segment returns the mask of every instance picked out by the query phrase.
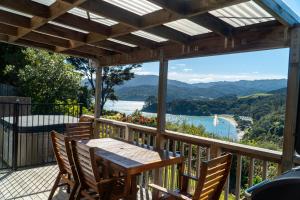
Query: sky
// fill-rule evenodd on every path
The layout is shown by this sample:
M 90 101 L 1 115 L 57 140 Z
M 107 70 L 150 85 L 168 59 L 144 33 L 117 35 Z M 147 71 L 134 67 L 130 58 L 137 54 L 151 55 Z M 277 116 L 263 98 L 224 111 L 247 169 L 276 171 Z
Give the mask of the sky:
M 169 61 L 169 67 L 168 78 L 174 80 L 190 83 L 226 81 L 250 80 L 269 79 L 278 79 L 287 78 L 289 49 L 279 49 L 275 50 L 261 51 L 255 52 L 226 55 L 206 57 L 188 59 L 174 60 Z M 136 74 L 151 75 L 158 75 L 159 63 L 157 62 L 143 64 L 143 67 L 136 70 Z M 300 16 L 300 0 L 282 0 L 288 5 Z

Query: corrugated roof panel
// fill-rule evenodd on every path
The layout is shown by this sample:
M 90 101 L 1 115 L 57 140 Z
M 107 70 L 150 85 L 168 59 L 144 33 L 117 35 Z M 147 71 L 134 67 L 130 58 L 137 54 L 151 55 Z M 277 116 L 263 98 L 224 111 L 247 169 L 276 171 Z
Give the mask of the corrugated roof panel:
M 107 39 L 107 40 L 117 43 L 131 47 L 138 47 L 136 45 L 129 43 L 121 41 L 116 39 L 110 38 Z
M 193 36 L 206 33 L 211 32 L 210 30 L 195 23 L 189 20 L 185 19 L 182 19 L 178 20 L 164 24 L 164 25 L 176 30 L 184 33 L 188 35 Z
M 53 3 L 57 1 L 55 0 L 31 0 L 33 1 L 44 5 L 49 6 L 53 4 Z
M 88 19 L 90 18 L 91 21 L 97 22 L 105 25 L 110 26 L 117 24 L 118 24 L 118 22 L 111 20 L 99 15 L 92 13 L 91 12 L 87 13 L 88 12 L 84 10 L 79 8 L 74 8 L 70 10 L 67 12 L 83 18 Z M 89 17 L 88 15 L 89 13 Z
M 65 28 L 76 31 L 87 34 L 90 32 L 84 31 L 84 30 L 73 27 L 66 25 L 51 21 L 47 23 L 51 24 Z
M 219 18 L 229 24 L 235 27 L 239 27 L 260 23 L 275 20 L 275 18 L 253 1 L 250 1 L 246 2 L 227 7 L 211 11 L 209 13 Z
M 114 5 L 131 12 L 141 16 L 154 12 L 163 8 L 146 0 L 104 0 L 104 1 Z
M 104 17 L 93 13 L 89 13 L 91 21 L 94 21 L 108 26 L 112 26 L 117 24 L 119 23 L 113 20 L 108 19 Z
M 144 31 L 136 31 L 131 33 L 140 37 L 144 37 L 143 38 L 151 40 L 157 42 L 164 42 L 168 40 L 168 39 L 152 34 Z
M 12 13 L 23 16 L 30 18 L 34 17 L 32 16 L 34 15 L 31 15 L 21 12 L 10 9 L 2 6 L 0 6 L 0 10 L 6 11 Z

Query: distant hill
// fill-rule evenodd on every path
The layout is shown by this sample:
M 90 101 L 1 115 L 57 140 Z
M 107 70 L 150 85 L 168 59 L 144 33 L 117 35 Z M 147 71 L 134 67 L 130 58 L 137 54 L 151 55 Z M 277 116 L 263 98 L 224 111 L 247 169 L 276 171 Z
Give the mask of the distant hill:
M 170 101 L 177 99 L 192 99 L 194 100 L 206 98 L 217 98 L 230 95 L 243 96 L 251 95 L 257 93 L 265 93 L 271 91 L 280 89 L 286 87 L 287 83 L 287 79 L 277 79 L 275 80 L 261 80 L 247 81 L 243 80 L 234 82 L 223 81 L 219 82 L 203 83 L 190 84 L 174 80 L 168 80 L 168 91 L 167 100 Z M 130 100 L 143 101 L 149 96 L 157 96 L 158 76 L 152 75 L 136 75 L 135 78 L 127 82 L 123 85 L 116 88 L 116 92 L 121 100 Z

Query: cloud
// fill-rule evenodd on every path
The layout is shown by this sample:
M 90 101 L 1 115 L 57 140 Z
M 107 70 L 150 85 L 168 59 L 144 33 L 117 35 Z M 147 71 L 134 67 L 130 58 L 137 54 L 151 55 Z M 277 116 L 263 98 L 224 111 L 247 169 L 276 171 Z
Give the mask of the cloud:
M 188 68 L 184 68 L 183 71 L 188 72 L 188 71 L 192 71 L 192 69 Z
M 230 74 L 206 74 L 188 73 L 180 72 L 182 73 L 174 72 L 169 72 L 168 77 L 169 79 L 176 80 L 189 83 L 198 83 L 202 82 L 204 83 L 208 82 L 227 81 L 251 80 L 272 79 L 279 79 L 286 78 L 285 76 L 273 74 L 268 74 L 250 73 Z

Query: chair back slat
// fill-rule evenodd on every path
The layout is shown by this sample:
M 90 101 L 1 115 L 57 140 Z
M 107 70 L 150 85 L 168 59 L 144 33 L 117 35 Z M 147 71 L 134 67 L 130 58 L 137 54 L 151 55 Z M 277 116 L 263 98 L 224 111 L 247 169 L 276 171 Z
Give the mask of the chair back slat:
M 93 128 L 93 123 L 91 122 L 81 122 L 77 123 L 69 123 L 65 124 L 65 130 L 64 134 L 67 136 L 79 139 L 90 139 L 92 138 Z
M 65 136 L 54 131 L 50 132 L 51 136 L 52 144 L 56 160 L 59 168 L 61 172 L 66 173 L 73 174 L 72 169 L 73 162 L 71 150 L 69 143 L 70 142 L 69 138 L 65 137 Z
M 72 151 L 73 153 L 74 163 L 78 173 L 80 182 L 82 185 L 87 184 L 91 187 L 96 187 L 96 183 L 100 181 L 100 176 L 95 158 L 95 148 L 91 148 L 85 145 L 75 141 L 71 141 Z
M 193 200 L 218 200 L 219 197 L 222 191 L 222 189 L 224 185 L 229 174 L 232 160 L 232 154 L 228 154 L 223 156 L 213 159 L 209 161 L 202 162 L 199 181 L 198 182 L 195 193 L 194 192 Z

